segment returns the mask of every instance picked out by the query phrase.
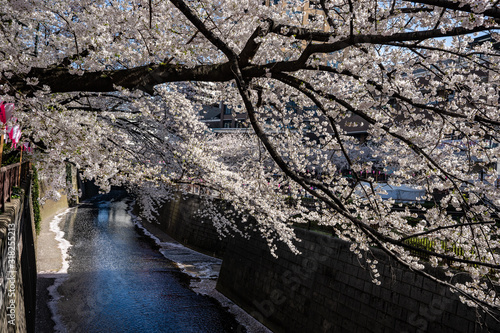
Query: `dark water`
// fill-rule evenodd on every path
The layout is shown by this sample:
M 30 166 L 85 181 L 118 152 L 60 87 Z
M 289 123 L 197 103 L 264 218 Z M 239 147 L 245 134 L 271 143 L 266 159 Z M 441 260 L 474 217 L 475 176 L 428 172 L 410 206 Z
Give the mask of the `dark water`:
M 70 259 L 68 278 L 59 288 L 60 299 L 58 303 L 58 312 L 68 332 L 104 332 L 108 333 L 121 332 L 235 332 L 238 325 L 234 319 L 210 298 L 196 294 L 187 287 L 187 279 L 143 237 L 136 230 L 127 211 L 127 199 L 122 192 L 112 192 L 78 208 L 66 216 L 59 226 L 65 233 L 65 237 L 72 245 L 69 251 Z

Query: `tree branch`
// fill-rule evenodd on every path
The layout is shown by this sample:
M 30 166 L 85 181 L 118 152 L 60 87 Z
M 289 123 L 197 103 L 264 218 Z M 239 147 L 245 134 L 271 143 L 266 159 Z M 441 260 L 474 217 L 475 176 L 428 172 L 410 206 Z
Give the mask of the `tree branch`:
M 408 2 L 417 3 L 434 6 L 453 10 L 471 13 L 477 13 L 470 5 L 461 3 L 460 1 L 440 0 L 402 0 Z M 500 19 L 500 10 L 496 5 L 479 13 L 480 14 L 498 19 Z
M 232 59 L 237 57 L 236 53 L 224 42 L 219 38 L 210 30 L 206 26 L 190 8 L 181 0 L 170 0 L 185 16 L 210 42 L 225 54 L 228 59 Z
M 249 61 L 254 57 L 262 43 L 255 41 L 256 38 L 264 36 L 268 34 L 274 24 L 273 20 L 267 20 L 263 23 L 267 26 L 264 28 L 260 26 L 256 28 L 252 35 L 251 35 L 239 56 L 240 60 L 240 66 L 244 66 L 248 65 Z
M 47 86 L 54 92 L 92 91 L 95 92 L 109 92 L 116 91 L 118 86 L 130 89 L 139 89 L 152 94 L 154 86 L 163 83 L 181 81 L 213 81 L 218 82 L 231 80 L 232 77 L 228 62 L 223 64 L 202 65 L 191 68 L 182 65 L 172 64 L 153 64 L 127 69 L 98 71 L 94 72 L 86 72 L 81 75 L 72 73 L 66 68 L 61 67 L 53 68 L 32 68 L 26 75 L 16 75 L 9 79 L 5 79 L 13 87 L 15 91 L 30 95 L 35 91 Z M 26 85 L 25 78 L 30 77 L 37 77 L 39 81 L 38 86 L 36 87 Z

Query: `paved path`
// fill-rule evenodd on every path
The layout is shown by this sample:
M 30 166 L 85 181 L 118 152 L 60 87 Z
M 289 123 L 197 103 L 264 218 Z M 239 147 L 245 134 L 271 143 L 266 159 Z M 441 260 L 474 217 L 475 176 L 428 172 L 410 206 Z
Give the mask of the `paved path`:
M 49 307 L 49 303 L 51 298 L 48 288 L 53 285 L 56 279 L 61 274 L 65 274 L 62 272 L 63 266 L 63 253 L 56 238 L 56 234 L 51 229 L 51 223 L 54 223 L 55 216 L 59 216 L 67 210 L 62 208 L 56 215 L 45 218 L 41 223 L 41 229 L 37 239 L 36 257 L 37 259 L 37 291 L 36 300 L 37 298 L 36 311 L 35 332 L 40 333 L 50 333 L 54 332 L 55 323 L 52 319 L 52 313 Z

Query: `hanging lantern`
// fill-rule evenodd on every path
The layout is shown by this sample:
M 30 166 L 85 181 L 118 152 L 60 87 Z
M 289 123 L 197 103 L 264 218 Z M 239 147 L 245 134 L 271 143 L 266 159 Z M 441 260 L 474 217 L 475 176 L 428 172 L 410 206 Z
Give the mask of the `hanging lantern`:
M 21 136 L 21 130 L 19 126 L 18 125 L 14 125 L 16 126 L 13 126 L 9 133 L 9 138 L 12 140 L 14 149 L 15 148 L 17 148 L 17 143 L 18 143 Z
M 14 104 L 12 103 L 5 103 L 1 102 L 0 109 L 0 121 L 4 124 L 5 124 L 9 121 L 13 114 L 14 108 Z

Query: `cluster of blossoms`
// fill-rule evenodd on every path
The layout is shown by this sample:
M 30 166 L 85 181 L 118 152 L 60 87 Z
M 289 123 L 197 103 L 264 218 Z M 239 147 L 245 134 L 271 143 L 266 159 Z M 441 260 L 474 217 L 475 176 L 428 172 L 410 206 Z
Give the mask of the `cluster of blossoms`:
M 111 184 L 127 184 L 141 195 L 143 207 L 148 211 L 192 183 L 205 189 L 208 208 L 201 214 L 211 218 L 221 233 L 259 231 L 274 252 L 279 241 L 296 251 L 293 224 L 314 223 L 331 229 L 337 236 L 354 244 L 352 250 L 364 257 L 375 246 L 404 265 L 453 288 L 471 305 L 499 310 L 500 249 L 498 168 L 500 119 L 499 102 L 500 73 L 497 32 L 500 27 L 500 8 L 495 1 L 407 1 L 401 0 L 319 1 L 313 9 L 298 0 L 283 1 L 271 6 L 259 0 L 237 1 L 130 1 L 96 0 L 62 1 L 0 0 L 2 27 L 0 34 L 0 99 L 16 102 L 25 135 L 40 148 L 35 154 L 40 170 L 56 189 L 65 187 L 60 162 L 71 163 L 106 190 Z M 251 134 L 216 136 L 197 120 L 203 104 L 223 101 L 235 112 L 246 112 Z M 426 192 L 413 207 L 385 198 L 384 189 L 377 184 L 379 172 L 390 173 L 389 186 L 408 185 Z M 345 132 L 347 127 L 364 127 L 366 141 L 361 143 Z M 446 280 L 424 268 L 422 254 L 429 265 L 442 267 L 450 278 Z M 454 276 L 467 272 L 471 278 L 466 284 L 455 282 Z M 376 260 L 369 262 L 375 284 L 379 281 Z M 222 215 L 215 197 L 231 203 Z M 480 42 L 473 38 L 488 35 Z

